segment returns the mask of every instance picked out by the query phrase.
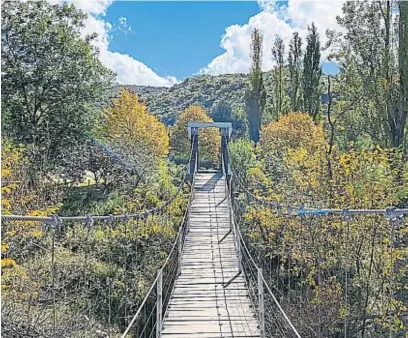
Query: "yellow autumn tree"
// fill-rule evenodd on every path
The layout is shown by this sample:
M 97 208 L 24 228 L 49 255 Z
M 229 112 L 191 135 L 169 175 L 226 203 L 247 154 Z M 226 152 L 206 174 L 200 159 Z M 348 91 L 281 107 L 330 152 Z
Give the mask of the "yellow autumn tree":
M 190 140 L 188 136 L 188 122 L 213 122 L 212 118 L 208 116 L 206 112 L 202 107 L 193 105 L 186 109 L 178 118 L 172 130 L 171 139 L 171 145 L 177 156 L 187 157 L 189 155 L 190 147 Z M 199 129 L 199 153 L 200 159 L 211 160 L 214 164 L 219 162 L 220 144 L 221 141 L 219 131 L 213 128 Z
M 104 129 L 105 137 L 114 147 L 120 149 L 121 154 L 126 154 L 135 164 L 141 171 L 155 164 L 169 153 L 169 138 L 166 126 L 154 116 L 148 113 L 145 105 L 139 102 L 138 95 L 131 93 L 128 89 L 123 89 L 118 98 L 113 100 L 113 106 L 103 111 L 103 115 L 105 122 Z
M 261 152 L 266 153 L 279 148 L 292 148 L 292 149 L 301 147 L 311 151 L 315 150 L 324 146 L 324 135 L 322 125 L 316 125 L 312 119 L 308 114 L 297 112 L 293 112 L 283 116 L 277 121 L 262 127 L 261 134 Z

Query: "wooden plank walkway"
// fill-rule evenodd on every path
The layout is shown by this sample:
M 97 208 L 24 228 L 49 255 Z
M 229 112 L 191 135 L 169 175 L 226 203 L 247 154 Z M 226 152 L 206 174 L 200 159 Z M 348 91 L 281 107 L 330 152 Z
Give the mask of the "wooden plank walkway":
M 238 273 L 238 262 L 232 232 L 230 233 L 230 224 L 228 204 L 226 199 L 225 180 L 221 173 L 197 173 L 195 184 L 195 198 L 192 203 L 192 208 L 190 216 L 190 230 L 186 238 L 183 252 L 181 273 L 176 280 L 173 292 L 164 321 L 162 336 L 166 338 L 181 338 L 192 337 L 197 338 L 240 337 L 260 337 L 258 323 L 249 299 L 245 281 L 242 275 L 236 277 Z

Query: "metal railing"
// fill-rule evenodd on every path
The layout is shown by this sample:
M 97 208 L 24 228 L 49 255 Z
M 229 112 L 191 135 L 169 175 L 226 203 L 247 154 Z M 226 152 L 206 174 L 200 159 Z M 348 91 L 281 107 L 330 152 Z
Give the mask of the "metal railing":
M 234 202 L 230 188 L 231 186 L 229 182 L 226 182 L 225 189 L 226 189 L 228 202 L 230 213 L 230 224 L 234 235 L 234 239 L 237 255 L 239 268 L 239 272 L 244 274 L 247 285 L 248 294 L 253 307 L 256 311 L 258 318 L 259 329 L 261 338 L 283 337 L 294 338 L 302 338 L 287 315 L 265 279 L 262 272 L 262 268 L 257 265 L 248 248 L 237 224 L 235 220 Z M 225 173 L 223 163 L 223 172 Z
M 195 161 L 195 171 L 193 177 L 190 194 L 186 210 L 179 228 L 177 236 L 166 260 L 161 269 L 159 269 L 157 275 L 145 297 L 131 321 L 121 337 L 123 338 L 128 337 L 147 338 L 154 337 L 158 338 L 161 337 L 163 323 L 171 297 L 175 281 L 177 277 L 181 272 L 182 255 L 186 236 L 189 230 L 189 217 L 191 210 L 191 205 L 195 195 L 194 189 L 195 183 L 195 172 L 197 172 L 197 161 Z

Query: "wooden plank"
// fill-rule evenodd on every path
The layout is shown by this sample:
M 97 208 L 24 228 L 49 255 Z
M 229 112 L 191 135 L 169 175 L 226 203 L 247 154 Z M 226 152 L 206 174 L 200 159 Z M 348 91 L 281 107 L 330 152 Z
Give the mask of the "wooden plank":
M 256 315 L 249 298 L 248 291 L 244 278 L 239 274 L 237 257 L 234 239 L 230 227 L 230 220 L 228 204 L 225 188 L 225 178 L 219 173 L 197 173 L 195 183 L 195 198 L 192 203 L 192 207 L 189 222 L 190 230 L 186 237 L 182 259 L 181 273 L 176 279 L 174 288 L 164 320 L 162 336 L 166 338 L 179 338 L 194 337 L 198 338 L 259 337 L 259 329 Z

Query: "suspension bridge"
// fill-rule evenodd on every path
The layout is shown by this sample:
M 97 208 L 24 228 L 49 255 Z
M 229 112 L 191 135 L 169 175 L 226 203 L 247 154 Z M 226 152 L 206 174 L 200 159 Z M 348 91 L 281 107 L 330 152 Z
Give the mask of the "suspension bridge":
M 180 192 L 185 184 L 189 182 L 190 192 L 186 210 L 175 240 L 164 264 L 158 271 L 157 275 L 121 337 L 140 337 L 147 338 L 156 337 L 174 338 L 195 337 L 200 338 L 237 337 L 282 337 L 297 338 L 301 337 L 290 316 L 283 308 L 264 275 L 262 269 L 252 255 L 236 221 L 239 207 L 235 202 L 232 191 L 233 180 L 247 197 L 263 206 L 274 208 L 280 215 L 299 216 L 312 215 L 323 216 L 336 214 L 349 219 L 352 215 L 378 214 L 387 217 L 392 223 L 397 222 L 408 213 L 408 209 L 389 208 L 385 209 L 327 209 L 288 205 L 260 199 L 251 192 L 234 172 L 229 159 L 228 144 L 233 129 L 230 123 L 195 123 L 189 123 L 188 130 L 191 141 L 191 151 L 184 178 L 174 195 L 164 204 L 140 213 L 120 215 L 61 217 L 55 215 L 44 217 L 13 215 L 2 215 L 2 221 L 39 221 L 57 228 L 64 222 L 82 222 L 90 226 L 95 222 L 129 221 L 129 219 L 144 219 L 150 215 L 162 214 Z M 199 171 L 198 129 L 209 127 L 219 128 L 221 134 L 220 171 Z

